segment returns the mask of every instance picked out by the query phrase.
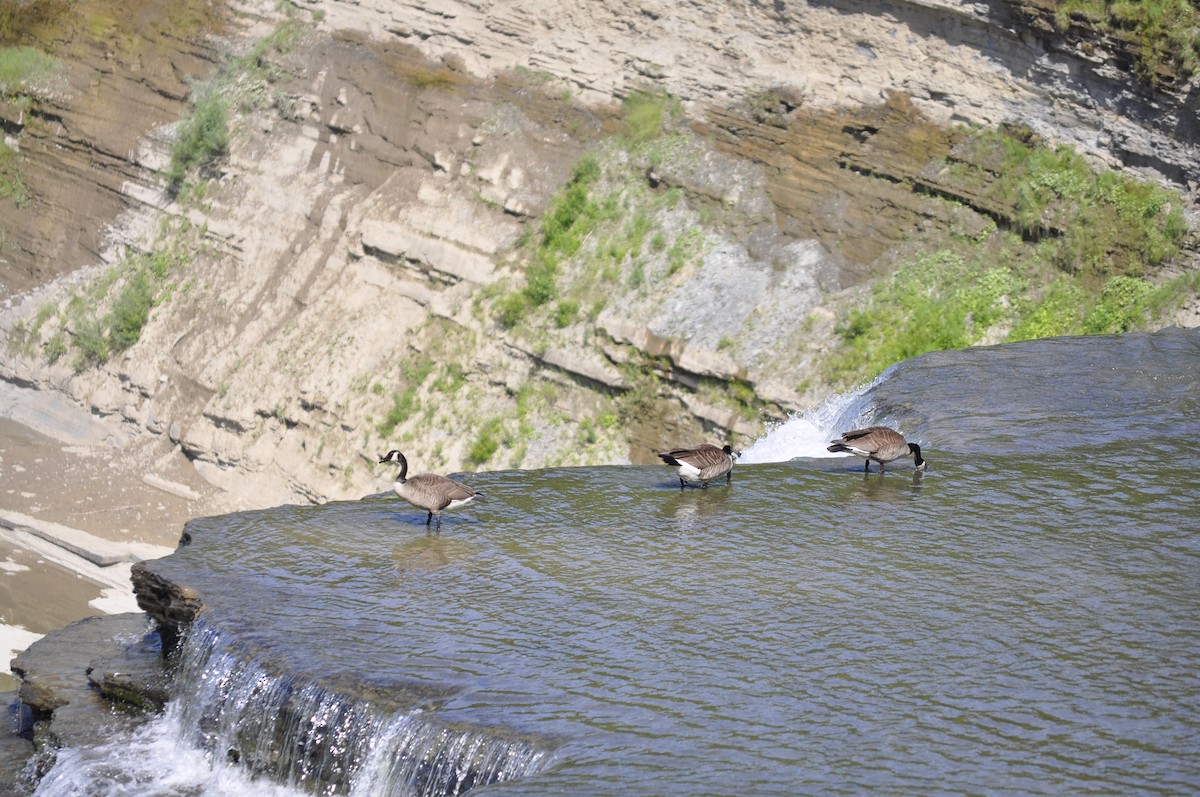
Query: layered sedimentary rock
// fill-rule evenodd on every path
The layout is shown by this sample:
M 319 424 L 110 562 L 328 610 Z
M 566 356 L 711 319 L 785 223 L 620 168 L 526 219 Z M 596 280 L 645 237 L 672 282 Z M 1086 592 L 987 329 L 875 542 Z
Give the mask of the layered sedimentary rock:
M 1196 89 L 1167 79 L 1146 90 L 1118 67 L 1125 42 L 1054 31 L 1042 6 L 928 2 L 753 5 L 598 2 L 569 6 L 537 1 L 433 4 L 324 0 L 301 5 L 301 36 L 273 58 L 272 76 L 239 101 L 230 152 L 199 202 L 176 201 L 163 190 L 172 119 L 185 112 L 188 84 L 213 72 L 221 52 L 244 53 L 278 28 L 279 11 L 265 3 L 239 3 L 222 38 L 162 36 L 157 51 L 87 43 L 62 92 L 9 125 L 30 171 L 31 206 L 0 209 L 0 221 L 23 236 L 10 255 L 10 293 L 86 262 L 105 246 L 35 232 L 65 218 L 108 242 L 108 260 L 157 245 L 164 224 L 172 228 L 179 269 L 132 350 L 95 369 L 16 352 L 3 363 L 4 379 L 65 392 L 100 415 L 122 419 L 133 434 L 168 436 L 211 484 L 247 505 L 353 497 L 387 485 L 372 460 L 397 437 L 412 439 L 424 468 L 511 467 L 646 460 L 660 446 L 716 436 L 747 442 L 769 423 L 822 397 L 813 364 L 834 334 L 828 299 L 889 271 L 899 254 L 952 228 L 970 235 L 1004 212 L 928 166 L 949 151 L 946 125 L 1020 123 L 1052 143 L 1067 142 L 1093 159 L 1195 190 Z M 495 324 L 495 293 L 519 286 L 525 264 L 514 253 L 569 178 L 576 160 L 623 126 L 615 105 L 640 88 L 668 92 L 686 109 L 692 134 L 685 157 L 658 163 L 635 189 L 681 193 L 688 206 L 671 223 L 705 228 L 705 254 L 650 285 L 618 293 L 596 318 L 546 330 L 542 340 Z M 2 326 L 30 325 L 40 306 L 68 303 L 76 288 L 68 281 L 14 304 Z M 42 326 L 39 341 L 78 332 L 69 318 Z M 83 78 L 90 68 L 103 76 L 93 88 Z

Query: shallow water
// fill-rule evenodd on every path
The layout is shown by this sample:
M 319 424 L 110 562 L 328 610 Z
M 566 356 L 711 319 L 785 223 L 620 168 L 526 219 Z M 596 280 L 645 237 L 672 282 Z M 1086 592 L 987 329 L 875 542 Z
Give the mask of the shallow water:
M 1075 793 L 1180 794 L 1200 788 L 1200 493 L 1189 455 L 1200 428 L 1200 334 L 1167 334 L 1059 340 L 933 355 L 901 364 L 860 396 L 845 397 L 823 419 L 795 418 L 743 453 L 730 485 L 683 491 L 666 467 L 616 467 L 468 474 L 484 498 L 444 520 L 440 534 L 427 534 L 423 514 L 387 495 L 318 507 L 294 507 L 193 521 L 191 545 L 154 565 L 157 572 L 199 589 L 206 599 L 205 628 L 224 650 L 276 673 L 370 703 L 378 713 L 421 717 L 450 728 L 490 729 L 529 748 L 527 775 L 477 790 L 482 793 L 625 795 Z M 860 459 L 816 455 L 836 432 L 874 419 L 892 423 L 922 445 L 930 469 L 915 475 L 910 460 L 864 476 Z M 366 773 L 350 784 L 361 794 L 384 788 Z

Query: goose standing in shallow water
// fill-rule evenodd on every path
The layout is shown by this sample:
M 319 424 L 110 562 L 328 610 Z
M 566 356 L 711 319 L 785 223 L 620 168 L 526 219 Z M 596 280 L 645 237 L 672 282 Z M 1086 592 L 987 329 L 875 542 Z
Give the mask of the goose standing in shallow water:
M 877 461 L 880 466 L 880 473 L 884 473 L 884 464 L 905 456 L 913 455 L 916 471 L 924 471 L 926 464 L 918 444 L 907 442 L 900 433 L 888 427 L 880 426 L 873 426 L 845 432 L 839 440 L 833 441 L 826 450 L 837 453 L 843 452 L 866 458 L 864 472 L 869 472 L 870 461 Z
M 397 495 L 415 507 L 428 511 L 426 526 L 429 526 L 434 516 L 437 516 L 437 528 L 440 529 L 441 511 L 447 509 L 453 509 L 471 502 L 478 496 L 477 492 L 469 486 L 437 474 L 425 473 L 406 478 L 408 466 L 405 456 L 399 450 L 392 450 L 379 459 L 379 463 L 399 462 L 401 469 L 392 487 Z
M 720 449 L 710 444 L 704 444 L 692 449 L 678 449 L 658 454 L 665 464 L 677 467 L 682 491 L 687 481 L 699 481 L 706 490 L 709 481 L 725 475 L 728 484 L 731 480 L 731 473 L 736 455 L 729 444 Z

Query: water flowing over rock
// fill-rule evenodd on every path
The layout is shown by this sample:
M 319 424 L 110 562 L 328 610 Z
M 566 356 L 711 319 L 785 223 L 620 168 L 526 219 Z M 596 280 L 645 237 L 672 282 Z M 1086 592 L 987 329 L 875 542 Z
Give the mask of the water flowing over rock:
M 157 626 L 179 639 L 166 708 L 85 733 L 57 731 L 67 741 L 44 776 L 41 794 L 124 794 L 164 781 L 204 794 L 454 794 L 500 780 L 519 793 L 621 795 L 636 791 L 693 795 L 787 795 L 858 790 L 868 770 L 874 792 L 1103 790 L 1182 791 L 1198 777 L 1195 703 L 1200 677 L 1190 663 L 1199 639 L 1193 492 L 1175 478 L 1199 423 L 1200 331 L 1169 329 L 1155 333 L 1052 339 L 931 354 L 899 364 L 862 392 L 831 404 L 801 441 L 786 425 L 768 433 L 757 456 L 736 463 L 730 484 L 680 491 L 673 468 L 636 466 L 495 471 L 468 476 L 487 497 L 428 533 L 420 513 L 386 493 L 322 506 L 289 506 L 194 520 L 176 553 L 135 567 L 139 598 Z M 129 658 L 152 651 L 145 617 L 134 615 L 120 627 L 83 623 L 21 656 L 29 697 L 63 729 L 84 701 L 77 652 L 108 637 L 132 650 L 90 668 L 94 674 L 129 671 Z M 888 423 L 922 445 L 929 466 L 896 463 L 883 474 L 814 446 L 852 425 Z M 216 772 L 225 788 L 206 792 Z

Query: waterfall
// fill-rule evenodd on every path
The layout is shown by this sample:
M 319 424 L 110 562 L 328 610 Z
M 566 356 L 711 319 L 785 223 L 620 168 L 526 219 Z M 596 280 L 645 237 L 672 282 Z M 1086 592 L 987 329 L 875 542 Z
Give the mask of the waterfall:
M 396 794 L 437 797 L 462 794 L 474 787 L 532 774 L 546 762 L 550 752 L 533 737 L 494 728 L 439 722 L 414 694 L 411 706 L 395 709 L 361 698 L 355 698 L 293 674 L 271 674 L 260 661 L 243 659 L 225 645 L 221 633 L 199 620 L 190 630 L 182 651 L 173 699 L 166 710 L 177 714 L 180 727 L 189 730 L 194 744 L 247 770 L 298 789 L 319 794 Z
M 78 797 L 82 795 L 117 797 L 183 793 L 207 797 L 294 797 L 312 795 L 447 797 L 464 794 L 472 788 L 529 775 L 547 766 L 551 749 L 544 739 L 499 728 L 439 721 L 416 691 L 373 689 L 373 699 L 355 697 L 291 673 L 274 673 L 260 660 L 242 657 L 221 632 L 199 619 L 191 626 L 179 654 L 171 700 L 162 714 L 128 734 L 116 733 L 91 748 L 60 750 L 52 770 L 40 781 L 35 797 Z
M 886 373 L 875 380 L 849 392 L 835 395 L 816 407 L 794 415 L 787 420 L 769 429 L 766 434 L 742 452 L 738 459 L 739 464 L 781 462 L 800 457 L 819 457 L 842 456 L 829 454 L 826 449 L 830 441 L 837 438 L 843 431 L 869 424 L 872 409 L 869 397 L 871 389 L 886 377 Z
M 171 700 L 152 718 L 103 711 L 80 730 L 86 704 L 67 704 L 55 718 L 63 748 L 36 797 L 358 797 L 471 794 L 712 797 L 879 793 L 1194 793 L 1200 778 L 1198 722 L 1200 623 L 1198 498 L 1185 470 L 1200 432 L 1200 330 L 1058 339 L 926 354 L 765 434 L 744 456 L 759 463 L 710 490 L 680 490 L 667 472 L 647 467 L 554 468 L 469 474 L 487 498 L 431 533 L 424 517 L 386 494 L 313 506 L 284 506 L 191 520 L 177 552 L 140 565 L 140 581 L 164 618 L 179 617 L 173 598 L 186 590 L 204 605 L 172 654 Z M 919 441 L 933 463 L 920 480 L 826 457 L 828 441 L 847 428 L 888 424 Z M 125 669 L 125 657 L 82 650 L 105 672 Z

